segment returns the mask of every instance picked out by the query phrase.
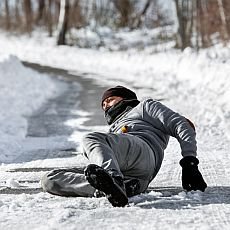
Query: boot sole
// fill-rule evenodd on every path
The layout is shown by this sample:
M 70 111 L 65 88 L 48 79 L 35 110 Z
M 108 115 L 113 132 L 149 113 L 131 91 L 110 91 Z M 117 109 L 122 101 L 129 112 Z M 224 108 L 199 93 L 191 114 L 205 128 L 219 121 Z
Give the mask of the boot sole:
M 86 168 L 85 173 L 86 178 L 90 184 L 90 185 L 99 190 L 105 193 L 107 198 L 111 204 L 115 207 L 124 207 L 127 203 L 128 205 L 128 199 L 126 195 L 122 189 L 120 187 L 106 171 L 102 168 L 96 165 L 91 164 Z

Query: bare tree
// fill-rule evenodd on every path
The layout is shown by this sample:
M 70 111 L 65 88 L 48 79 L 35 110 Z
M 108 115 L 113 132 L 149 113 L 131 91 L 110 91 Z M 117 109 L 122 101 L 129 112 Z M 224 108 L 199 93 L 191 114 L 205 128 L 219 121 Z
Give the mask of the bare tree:
M 80 2 L 79 0 L 74 0 L 72 5 L 71 6 L 69 14 L 70 18 L 69 19 L 70 28 L 71 27 L 79 28 L 82 27 L 85 22 L 84 16 L 83 16 L 81 7 Z
M 22 22 L 19 9 L 20 7 L 20 2 L 19 1 L 15 1 L 15 20 L 17 23 L 17 25 L 21 25 L 21 20 Z
M 182 50 L 189 46 L 192 46 L 191 40 L 193 24 L 193 11 L 192 9 L 193 5 L 190 0 L 174 0 L 175 2 L 177 16 L 178 22 L 178 32 L 176 38 L 176 47 L 181 48 Z
M 0 3 L 0 26 L 7 30 L 11 30 L 16 29 L 23 32 L 31 32 L 34 26 L 45 28 L 51 37 L 53 34 L 53 29 L 58 29 L 57 45 L 66 44 L 66 33 L 72 28 L 78 29 L 88 25 L 94 25 L 95 32 L 97 32 L 96 28 L 100 25 L 110 26 L 111 28 L 118 27 L 138 28 L 143 25 L 150 27 L 162 27 L 162 25 L 171 25 L 172 21 L 162 9 L 158 0 L 142 0 L 142 2 L 137 0 L 35 0 L 2 0 Z M 176 46 L 182 50 L 188 46 L 197 47 L 208 47 L 213 44 L 221 41 L 226 42 L 230 40 L 230 0 L 174 0 L 177 15 L 178 29 L 176 36 Z M 155 42 L 163 42 L 167 35 L 167 29 L 166 32 L 159 35 Z M 142 8 L 139 7 L 141 4 Z
M 8 0 L 5 0 L 5 15 L 6 13 L 5 20 L 5 26 L 6 30 L 9 30 L 11 26 L 10 16 L 10 12 L 9 7 Z
M 37 16 L 35 22 L 36 20 L 36 24 L 39 24 L 40 23 L 43 18 L 44 20 L 45 8 L 45 0 L 39 0 L 38 3 L 38 9 Z
M 59 35 L 58 36 L 57 45 L 65 45 L 66 43 L 66 35 L 68 28 L 68 18 L 70 7 L 69 0 L 61 0 L 60 10 L 58 26 Z
M 26 30 L 26 31 L 30 33 L 32 30 L 32 18 L 33 20 L 32 11 L 31 0 L 24 0 L 23 3 L 25 15 L 25 20 L 26 26 L 25 24 Z
M 204 1 L 199 3 L 200 15 L 200 31 L 199 31 L 201 35 L 201 47 L 208 47 L 211 45 L 211 41 L 210 36 L 212 33 L 210 26 L 211 28 L 211 25 L 214 29 L 215 25 L 212 25 L 212 21 L 210 21 L 210 19 L 211 17 L 213 21 L 216 21 L 214 16 L 213 7 L 209 6 L 208 2 L 206 0 Z
M 131 15 L 133 11 L 133 7 L 131 2 L 129 1 L 131 0 L 113 0 L 113 2 L 120 15 L 120 19 L 119 24 L 120 27 L 124 27 L 129 26 L 130 15 Z
M 47 7 L 46 12 L 46 16 L 47 20 L 46 21 L 49 34 L 50 37 L 52 37 L 53 31 L 53 24 L 52 9 L 52 0 L 48 0 L 48 3 L 46 9 Z
M 54 5 L 54 10 L 53 8 L 52 14 L 55 26 L 56 25 L 58 25 L 60 12 L 60 7 L 61 3 L 60 5 L 60 0 L 50 0 L 52 1 Z
M 222 27 L 223 36 L 225 41 L 229 39 L 228 31 L 227 27 L 227 23 L 224 9 L 223 5 L 223 1 L 221 0 L 217 0 L 217 2 L 219 9 L 220 16 L 222 24 L 222 25 L 221 29 Z
M 226 18 L 226 25 L 228 33 L 229 36 L 230 34 L 230 4 L 229 0 L 224 0 L 223 2 L 224 10 Z

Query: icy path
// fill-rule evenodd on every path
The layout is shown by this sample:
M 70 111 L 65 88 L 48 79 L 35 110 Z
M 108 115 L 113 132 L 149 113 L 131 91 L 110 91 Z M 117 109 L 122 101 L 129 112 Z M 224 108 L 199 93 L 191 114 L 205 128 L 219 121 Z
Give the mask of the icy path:
M 100 118 L 96 122 L 92 121 L 93 113 L 99 116 L 99 111 L 95 112 L 96 104 L 89 107 L 86 95 L 81 98 L 82 104 L 77 103 L 79 89 L 84 95 L 84 90 L 77 83 L 69 85 L 69 90 L 65 97 L 61 97 L 49 102 L 32 118 L 28 132 L 28 141 L 25 145 L 40 143 L 36 150 L 25 155 L 25 162 L 17 162 L 1 166 L 1 182 L 6 181 L 9 186 L 1 187 L 0 214 L 0 228 L 5 230 L 18 229 L 128 229 L 224 229 L 230 229 L 230 182 L 229 178 L 230 172 L 230 157 L 228 153 L 230 146 L 229 141 L 226 137 L 223 117 L 216 113 L 215 108 L 209 108 L 208 97 L 200 99 L 199 89 L 191 91 L 186 86 L 186 82 L 178 84 L 172 80 L 173 85 L 167 85 L 157 91 L 158 98 L 165 98 L 164 102 L 185 115 L 189 114 L 196 124 L 198 136 L 198 154 L 200 161 L 200 168 L 209 186 L 205 193 L 194 192 L 185 194 L 181 187 L 181 170 L 178 163 L 181 157 L 179 146 L 173 138 L 166 152 L 162 168 L 156 179 L 152 182 L 148 193 L 131 198 L 129 206 L 124 208 L 113 208 L 105 198 L 68 198 L 54 196 L 41 192 L 39 181 L 44 172 L 56 167 L 71 166 L 77 166 L 81 167 L 84 163 L 83 159 L 70 149 L 79 144 L 73 142 L 74 137 L 79 137 L 79 134 L 102 127 L 95 127 Z M 57 143 L 58 149 L 51 151 L 48 145 Z M 90 113 L 77 113 L 79 106 Z M 65 119 L 70 119 L 66 127 L 62 126 Z M 92 89 L 86 84 L 88 90 L 96 97 Z M 74 135 L 70 133 L 78 127 Z M 147 94 L 148 90 L 140 89 Z M 206 118 L 214 117 L 211 121 Z M 61 147 L 59 142 L 65 143 Z M 88 126 L 83 126 L 85 121 Z M 164 91 L 170 87 L 170 91 Z M 55 132 L 59 135 L 54 136 Z M 85 118 L 89 119 L 87 123 Z

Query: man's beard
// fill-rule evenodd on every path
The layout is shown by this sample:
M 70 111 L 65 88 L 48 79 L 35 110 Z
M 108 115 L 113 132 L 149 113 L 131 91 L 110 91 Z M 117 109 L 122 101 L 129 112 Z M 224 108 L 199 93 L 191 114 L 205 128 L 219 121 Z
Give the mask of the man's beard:
M 128 111 L 137 106 L 137 105 L 141 102 L 135 99 L 133 100 L 122 100 L 116 104 L 112 106 L 105 110 L 105 118 L 108 124 L 110 125 L 118 118 L 123 114 Z

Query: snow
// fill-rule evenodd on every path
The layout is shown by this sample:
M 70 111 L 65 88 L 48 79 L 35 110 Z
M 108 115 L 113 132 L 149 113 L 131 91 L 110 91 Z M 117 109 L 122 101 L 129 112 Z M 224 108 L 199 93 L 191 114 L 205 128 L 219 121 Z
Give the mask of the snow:
M 51 79 L 23 66 L 17 57 L 11 55 L 7 57 L 6 55 L 1 55 L 0 72 L 0 94 L 1 104 L 0 122 L 1 128 L 0 133 L 1 137 L 0 144 L 0 152 L 1 150 L 0 162 L 12 162 L 13 158 L 22 152 L 21 140 L 25 138 L 27 127 L 27 122 L 26 118 L 42 105 L 48 98 L 56 96 L 61 89 L 60 85 L 54 83 Z
M 36 193 L 0 194 L 0 229 L 7 229 L 180 229 L 230 229 L 230 206 L 229 197 L 230 189 L 229 170 L 230 158 L 229 152 L 230 124 L 229 80 L 230 68 L 230 52 L 229 47 L 216 46 L 196 53 L 188 47 L 183 53 L 170 49 L 165 52 L 153 53 L 154 48 L 150 47 L 139 51 L 133 49 L 111 52 L 105 49 L 97 50 L 61 46 L 57 47 L 53 38 L 46 38 L 42 35 L 36 35 L 31 38 L 24 36 L 10 36 L 1 32 L 0 39 L 0 110 L 0 148 L 1 152 L 0 159 L 1 164 L 0 189 L 9 188 L 16 190 L 28 187 L 36 189 L 40 188 L 39 181 L 45 171 L 11 171 L 18 168 L 31 169 L 38 167 L 43 168 L 49 167 L 78 166 L 84 164 L 84 160 L 77 154 L 74 162 L 72 158 L 64 158 L 59 150 L 63 148 L 73 147 L 71 143 L 75 142 L 78 151 L 79 138 L 82 134 L 82 128 L 87 120 L 87 111 L 76 110 L 72 112 L 79 114 L 79 119 L 68 119 L 65 124 L 76 129 L 70 136 L 56 136 L 44 138 L 26 137 L 27 127 L 27 118 L 48 100 L 56 97 L 66 90 L 65 84 L 53 79 L 45 74 L 41 74 L 23 66 L 20 60 L 38 63 L 43 65 L 66 69 L 70 72 L 80 74 L 89 73 L 86 77 L 94 78 L 100 84 L 107 86 L 122 84 L 136 90 L 140 99 L 150 96 L 159 100 L 191 119 L 197 127 L 198 155 L 200 162 L 200 169 L 209 187 L 205 193 L 197 192 L 185 193 L 181 188 L 181 170 L 178 163 L 181 157 L 178 143 L 172 138 L 169 144 L 161 170 L 151 185 L 156 189 L 146 194 L 141 194 L 130 199 L 129 206 L 124 208 L 113 208 L 105 198 L 73 198 L 59 197 L 41 192 Z M 38 157 L 34 154 L 41 149 L 60 155 L 54 158 Z M 84 129 L 84 131 L 103 129 L 104 127 L 97 126 Z M 28 180 L 35 181 L 29 184 Z

